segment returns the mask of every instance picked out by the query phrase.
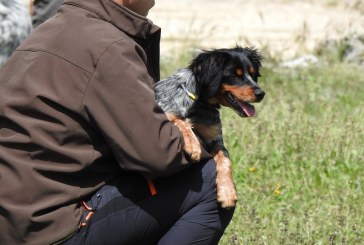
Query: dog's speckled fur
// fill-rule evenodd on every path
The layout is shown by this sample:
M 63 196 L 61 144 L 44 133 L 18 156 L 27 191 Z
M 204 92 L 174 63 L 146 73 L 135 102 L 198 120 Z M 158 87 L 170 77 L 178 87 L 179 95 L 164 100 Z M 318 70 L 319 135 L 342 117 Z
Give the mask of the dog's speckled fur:
M 0 68 L 7 61 L 10 56 L 23 40 L 25 39 L 32 29 L 32 25 L 29 10 L 25 5 L 23 0 L 0 0 Z

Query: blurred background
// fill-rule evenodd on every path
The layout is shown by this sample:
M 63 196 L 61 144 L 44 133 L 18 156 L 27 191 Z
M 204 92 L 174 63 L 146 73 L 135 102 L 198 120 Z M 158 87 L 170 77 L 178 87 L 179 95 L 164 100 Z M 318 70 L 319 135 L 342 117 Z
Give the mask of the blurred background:
M 270 56 L 278 56 L 284 58 L 291 58 L 300 54 L 310 52 L 323 42 L 341 39 L 356 33 L 364 33 L 364 1 L 360 0 L 259 0 L 252 1 L 242 0 L 227 0 L 223 1 L 211 0 L 156 0 L 156 5 L 151 11 L 149 17 L 158 25 L 162 26 L 162 52 L 188 45 L 195 44 L 204 48 L 218 48 L 232 46 L 236 43 L 243 43 L 266 49 Z

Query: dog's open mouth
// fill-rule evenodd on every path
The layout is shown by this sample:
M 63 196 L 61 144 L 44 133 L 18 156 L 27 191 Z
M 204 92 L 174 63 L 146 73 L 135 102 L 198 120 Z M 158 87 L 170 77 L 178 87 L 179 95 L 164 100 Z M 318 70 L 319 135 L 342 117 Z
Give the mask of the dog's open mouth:
M 248 103 L 241 101 L 240 101 L 230 93 L 227 93 L 227 97 L 226 95 L 227 100 L 231 106 L 238 115 L 242 117 L 254 117 L 256 114 L 255 107 Z

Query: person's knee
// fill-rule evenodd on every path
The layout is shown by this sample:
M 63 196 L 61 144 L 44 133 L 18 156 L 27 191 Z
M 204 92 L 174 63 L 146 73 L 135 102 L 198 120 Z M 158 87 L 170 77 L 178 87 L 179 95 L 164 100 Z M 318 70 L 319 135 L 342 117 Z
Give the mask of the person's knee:
M 217 200 L 216 185 L 216 165 L 215 161 L 212 159 L 208 161 L 207 161 L 202 168 L 202 175 L 206 184 L 205 188 L 205 193 L 206 197 L 208 196 L 210 201 L 215 203 L 214 207 L 218 210 L 218 214 L 220 222 L 220 225 L 219 230 L 223 232 L 226 228 L 232 219 L 235 211 L 235 207 L 229 209 L 221 207 Z
M 200 223 L 205 221 L 201 218 L 200 218 L 198 214 L 203 214 L 203 217 L 208 219 L 208 224 L 203 224 L 208 228 L 216 231 L 216 235 L 217 237 L 221 236 L 231 221 L 235 210 L 234 208 L 226 209 L 221 207 L 217 200 L 216 183 L 216 162 L 212 159 L 195 167 L 201 172 L 199 174 L 202 178 L 202 188 L 200 192 L 195 193 L 198 200 L 198 204 L 191 212 L 197 212 L 193 215 L 190 215 L 191 219 L 197 219 L 193 222 Z

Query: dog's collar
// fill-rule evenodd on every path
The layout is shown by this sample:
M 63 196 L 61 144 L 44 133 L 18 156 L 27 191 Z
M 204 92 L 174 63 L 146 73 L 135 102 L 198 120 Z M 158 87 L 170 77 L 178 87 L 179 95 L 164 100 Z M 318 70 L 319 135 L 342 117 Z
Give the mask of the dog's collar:
M 181 84 L 181 86 L 183 89 L 187 94 L 193 101 L 197 100 L 198 97 L 196 97 L 198 96 L 188 90 L 187 89 L 184 84 Z

